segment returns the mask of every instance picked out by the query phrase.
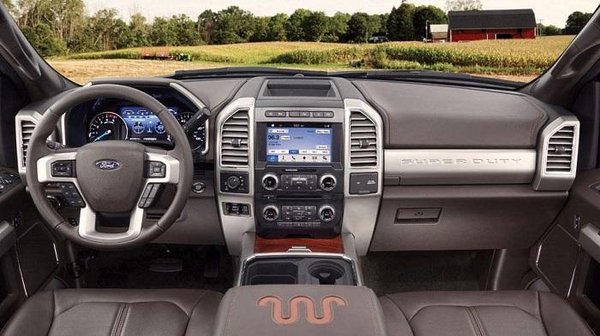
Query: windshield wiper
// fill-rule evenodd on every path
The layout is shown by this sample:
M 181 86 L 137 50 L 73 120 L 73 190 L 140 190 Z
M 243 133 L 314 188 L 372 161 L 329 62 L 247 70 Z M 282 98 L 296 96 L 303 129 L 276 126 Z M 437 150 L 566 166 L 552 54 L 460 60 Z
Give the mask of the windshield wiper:
M 473 86 L 498 89 L 516 89 L 522 86 L 523 83 L 513 81 L 482 77 L 461 73 L 453 73 L 419 70 L 386 71 L 380 70 L 356 72 L 352 71 L 340 72 L 330 75 L 350 79 L 368 79 L 391 80 L 430 83 L 459 85 L 462 86 Z
M 220 78 L 227 77 L 234 77 L 238 78 L 243 77 L 272 76 L 297 76 L 324 77 L 328 76 L 328 73 L 324 71 L 298 70 L 294 69 L 286 69 L 267 67 L 227 67 L 223 68 L 190 70 L 185 70 L 177 71 L 167 78 L 180 79 L 190 79 L 211 78 L 216 77 Z

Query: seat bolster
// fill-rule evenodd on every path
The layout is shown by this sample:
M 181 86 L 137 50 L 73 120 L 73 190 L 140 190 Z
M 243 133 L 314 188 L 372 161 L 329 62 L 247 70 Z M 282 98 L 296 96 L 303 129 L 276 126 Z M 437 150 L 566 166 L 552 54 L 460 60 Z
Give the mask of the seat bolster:
M 51 327 L 54 318 L 55 306 L 54 292 L 50 291 L 41 292 L 33 296 L 23 305 L 6 325 L 0 334 L 1 335 L 38 336 L 41 335 L 47 335 Z
M 211 335 L 213 334 L 213 325 L 218 312 L 218 308 L 223 297 L 221 293 L 207 291 L 194 306 L 192 314 L 188 324 L 186 336 Z
M 388 297 L 380 297 L 380 303 L 384 315 L 384 319 L 388 335 L 389 336 L 414 336 L 409 323 L 404 314 L 396 304 Z
M 540 293 L 539 302 L 542 319 L 546 329 L 548 336 L 560 336 L 564 335 L 575 336 L 593 336 L 594 333 L 584 320 L 560 297 L 551 293 Z

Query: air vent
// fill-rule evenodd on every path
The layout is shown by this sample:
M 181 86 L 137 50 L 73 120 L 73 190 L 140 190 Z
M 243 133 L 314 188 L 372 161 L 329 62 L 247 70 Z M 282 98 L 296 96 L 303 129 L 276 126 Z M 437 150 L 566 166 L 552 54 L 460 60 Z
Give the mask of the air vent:
M 221 137 L 222 141 L 221 152 L 221 166 L 233 166 L 244 167 L 248 166 L 249 132 L 249 119 L 248 110 L 244 110 L 235 112 L 223 125 Z
M 553 134 L 549 139 L 547 154 L 546 172 L 549 173 L 563 172 L 568 173 L 572 171 L 574 141 L 575 133 L 575 126 L 564 126 Z
M 21 143 L 16 145 L 20 146 L 19 150 L 21 154 L 20 163 L 21 167 L 25 168 L 29 142 L 31 138 L 36 125 L 33 121 L 24 119 L 22 119 L 19 126 L 21 134 Z
M 359 111 L 352 111 L 350 118 L 350 130 L 351 144 L 350 163 L 352 167 L 377 167 L 377 152 L 378 148 L 377 137 L 377 130 L 374 122 L 363 113 Z

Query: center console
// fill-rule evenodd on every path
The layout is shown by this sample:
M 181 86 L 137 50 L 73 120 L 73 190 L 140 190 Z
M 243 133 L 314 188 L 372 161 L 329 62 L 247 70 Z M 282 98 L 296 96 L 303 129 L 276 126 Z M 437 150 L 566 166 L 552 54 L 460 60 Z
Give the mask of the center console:
M 342 122 L 335 122 L 335 114 L 343 115 L 344 111 L 322 110 L 307 111 L 294 109 L 279 110 L 266 108 L 258 111 L 259 120 L 256 124 L 256 150 L 254 188 L 256 231 L 259 235 L 269 237 L 303 236 L 318 237 L 339 235 L 343 216 L 344 194 L 343 140 L 344 131 Z

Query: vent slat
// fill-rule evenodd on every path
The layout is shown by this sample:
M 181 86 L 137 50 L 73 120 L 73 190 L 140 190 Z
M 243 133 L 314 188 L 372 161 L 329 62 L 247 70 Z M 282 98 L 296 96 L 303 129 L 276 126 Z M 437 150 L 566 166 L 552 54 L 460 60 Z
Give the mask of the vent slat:
M 546 154 L 546 172 L 554 172 L 559 173 L 570 172 L 572 168 L 573 150 L 575 135 L 575 130 L 574 126 L 565 126 L 553 134 L 548 141 L 548 150 Z
M 249 162 L 249 119 L 248 110 L 243 110 L 235 112 L 228 120 L 226 120 L 222 128 L 221 141 L 222 146 L 220 155 L 222 166 L 228 166 L 247 167 Z
M 356 111 L 352 111 L 350 118 L 350 165 L 353 167 L 373 167 L 377 166 L 378 158 L 377 128 L 373 121 L 362 112 Z
M 20 127 L 21 137 L 22 143 L 20 144 L 20 148 L 22 156 L 22 161 L 21 163 L 22 167 L 26 167 L 26 161 L 28 149 L 29 142 L 31 138 L 37 124 L 29 120 L 20 120 Z

